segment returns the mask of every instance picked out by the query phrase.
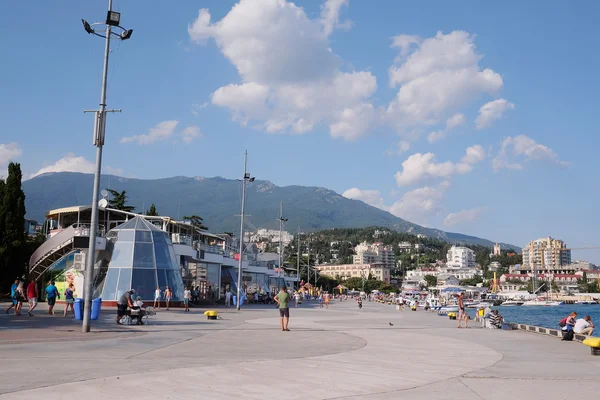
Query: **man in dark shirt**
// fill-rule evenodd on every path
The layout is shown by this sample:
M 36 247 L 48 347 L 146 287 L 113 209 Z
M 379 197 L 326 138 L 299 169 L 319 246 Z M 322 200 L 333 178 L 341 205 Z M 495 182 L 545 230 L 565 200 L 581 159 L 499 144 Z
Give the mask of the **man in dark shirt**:
M 131 288 L 131 290 L 124 293 L 120 298 L 117 303 L 117 324 L 121 324 L 121 318 L 127 314 L 127 309 L 133 306 L 132 295 L 135 294 L 135 290 Z

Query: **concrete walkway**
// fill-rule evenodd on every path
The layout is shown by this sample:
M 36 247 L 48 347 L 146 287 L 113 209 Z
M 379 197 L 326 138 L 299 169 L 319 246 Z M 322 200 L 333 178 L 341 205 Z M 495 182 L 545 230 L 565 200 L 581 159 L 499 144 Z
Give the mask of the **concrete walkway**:
M 291 332 L 280 332 L 277 309 L 270 306 L 249 306 L 242 311 L 219 309 L 222 319 L 209 321 L 202 315 L 203 309 L 185 313 L 180 310 L 160 311 L 147 327 L 116 326 L 108 312 L 94 326 L 94 332 L 86 335 L 79 333 L 80 324 L 68 318 L 38 315 L 31 318 L 0 315 L 0 399 L 63 399 L 67 393 L 70 398 L 99 399 L 127 398 L 132 399 L 279 399 L 406 399 L 558 399 L 596 397 L 600 387 L 600 357 L 593 357 L 585 346 L 527 332 L 480 329 L 456 329 L 456 322 L 427 312 L 396 311 L 392 306 L 366 302 L 360 311 L 354 301 L 332 303 L 328 311 L 309 303 L 291 311 Z

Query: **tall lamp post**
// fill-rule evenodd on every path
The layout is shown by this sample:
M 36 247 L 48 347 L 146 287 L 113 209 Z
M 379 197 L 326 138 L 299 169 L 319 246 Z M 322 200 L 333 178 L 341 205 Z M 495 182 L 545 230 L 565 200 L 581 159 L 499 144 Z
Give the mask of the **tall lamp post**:
M 279 238 L 279 261 L 278 278 L 281 278 L 282 267 L 283 251 L 282 233 L 283 229 L 283 224 L 289 220 L 283 217 L 283 204 L 281 201 L 280 206 L 280 215 L 279 219 L 278 219 L 280 223 Z M 280 279 L 278 279 L 278 283 L 281 287 Z
M 101 173 L 102 155 L 102 148 L 104 144 L 106 123 L 106 113 L 111 112 L 119 112 L 122 110 L 106 110 L 106 96 L 108 65 L 110 49 L 110 43 L 111 37 L 122 40 L 126 40 L 131 37 L 133 30 L 128 30 L 120 26 L 120 13 L 112 10 L 112 0 L 109 0 L 107 16 L 105 22 L 98 22 L 90 24 L 86 21 L 82 19 L 83 27 L 88 34 L 93 34 L 100 37 L 105 38 L 105 45 L 104 62 L 100 102 L 98 110 L 87 110 L 83 112 L 93 112 L 95 115 L 93 145 L 97 147 L 92 204 L 89 247 L 88 254 L 86 258 L 85 275 L 85 290 L 84 294 L 85 300 L 82 329 L 83 334 L 90 331 L 91 307 L 92 302 L 95 258 L 96 242 L 98 219 L 98 198 Z M 105 27 L 97 32 L 94 27 Z M 118 32 L 113 32 L 114 28 Z
M 252 182 L 256 179 L 250 176 L 250 173 L 247 172 L 247 151 L 245 152 L 244 169 L 244 173 L 242 181 L 242 197 L 241 212 L 240 235 L 239 260 L 238 267 L 237 294 L 237 303 L 236 305 L 238 311 L 241 307 L 241 295 L 242 273 L 243 256 L 244 244 L 245 200 L 246 186 L 247 182 Z

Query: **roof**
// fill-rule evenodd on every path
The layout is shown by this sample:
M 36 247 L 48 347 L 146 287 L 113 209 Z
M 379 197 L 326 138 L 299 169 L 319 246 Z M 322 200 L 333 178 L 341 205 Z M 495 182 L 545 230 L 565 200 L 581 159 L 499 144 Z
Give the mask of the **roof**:
M 49 210 L 46 214 L 46 218 L 50 218 L 52 216 L 59 215 L 57 214 L 75 213 L 88 210 L 91 210 L 91 206 L 87 205 L 88 206 L 74 206 L 59 208 L 60 209 Z

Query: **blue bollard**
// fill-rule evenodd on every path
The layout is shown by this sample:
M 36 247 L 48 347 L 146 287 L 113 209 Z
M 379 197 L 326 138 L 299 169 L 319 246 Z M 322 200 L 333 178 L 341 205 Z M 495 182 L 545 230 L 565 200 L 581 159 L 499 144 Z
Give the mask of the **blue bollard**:
M 100 298 L 95 298 L 97 299 L 93 299 L 92 303 L 91 312 L 91 320 L 98 320 L 100 313 L 101 309 L 102 299 Z

